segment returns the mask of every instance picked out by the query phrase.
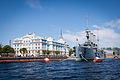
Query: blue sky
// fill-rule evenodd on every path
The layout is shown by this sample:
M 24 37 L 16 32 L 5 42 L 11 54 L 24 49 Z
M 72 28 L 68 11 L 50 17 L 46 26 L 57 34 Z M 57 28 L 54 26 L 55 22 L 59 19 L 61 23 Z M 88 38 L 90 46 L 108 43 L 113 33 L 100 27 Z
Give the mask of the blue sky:
M 94 32 L 96 32 L 96 30 L 95 26 L 99 27 L 100 33 L 100 45 L 101 47 L 108 46 L 114 46 L 120 47 L 120 41 L 119 43 L 120 35 L 120 9 L 119 11 L 120 5 L 119 6 L 120 0 L 0 0 L 0 35 L 1 33 L 0 42 L 1 44 L 5 45 L 9 44 L 9 40 L 12 40 L 12 42 L 14 38 L 20 37 L 24 35 L 29 32 L 30 33 L 35 32 L 36 34 L 37 35 L 43 37 L 52 37 L 56 40 L 58 40 L 59 39 L 60 29 L 62 29 L 64 38 L 68 43 L 71 46 L 75 45 L 75 38 L 79 38 L 79 43 L 83 43 L 84 41 L 83 37 L 84 37 L 81 33 L 86 27 L 86 16 L 88 11 L 89 29 L 92 30 Z

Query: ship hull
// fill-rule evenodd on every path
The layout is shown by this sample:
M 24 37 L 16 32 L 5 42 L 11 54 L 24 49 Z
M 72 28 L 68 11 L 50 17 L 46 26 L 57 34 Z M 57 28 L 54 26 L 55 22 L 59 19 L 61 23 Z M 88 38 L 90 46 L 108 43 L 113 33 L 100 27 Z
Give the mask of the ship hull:
M 96 48 L 88 48 L 79 46 L 77 47 L 76 48 L 76 54 L 75 52 L 76 56 L 76 61 L 87 61 L 94 60 L 95 57 L 99 57 L 100 59 L 104 59 L 104 53 L 100 50 L 99 50 Z

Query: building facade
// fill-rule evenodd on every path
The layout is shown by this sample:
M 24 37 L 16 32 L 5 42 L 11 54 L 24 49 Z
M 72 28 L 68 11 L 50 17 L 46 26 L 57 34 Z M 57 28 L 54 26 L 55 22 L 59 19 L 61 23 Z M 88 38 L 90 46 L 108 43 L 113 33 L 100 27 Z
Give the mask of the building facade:
M 106 48 L 102 48 L 104 51 L 107 57 L 108 56 L 116 56 L 120 55 L 120 48 L 116 47 L 108 47 Z
M 44 50 L 48 50 L 52 51 L 51 54 L 54 54 L 54 51 L 60 51 L 60 55 L 68 55 L 69 53 L 69 47 L 67 43 L 63 40 L 62 34 L 62 32 L 58 41 L 56 41 L 51 37 L 46 38 L 40 37 L 35 35 L 35 33 L 31 34 L 27 34 L 27 35 L 20 38 L 17 38 L 13 40 L 13 47 L 15 51 L 16 55 L 21 55 L 22 56 L 24 55 L 20 53 L 20 49 L 22 48 L 26 48 L 27 49 L 27 53 L 25 53 L 29 56 L 33 55 L 31 56 L 37 56 L 38 54 L 38 50 L 39 52 L 39 54 L 42 55 L 42 51 Z

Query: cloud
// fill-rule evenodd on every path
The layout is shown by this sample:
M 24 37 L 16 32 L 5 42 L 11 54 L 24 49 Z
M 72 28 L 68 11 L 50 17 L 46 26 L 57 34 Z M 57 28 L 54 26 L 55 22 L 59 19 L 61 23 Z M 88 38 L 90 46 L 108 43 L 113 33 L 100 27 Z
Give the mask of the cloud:
M 120 35 L 120 34 L 115 32 L 113 29 L 108 28 L 104 28 L 99 30 L 99 38 L 100 40 L 99 45 L 102 47 L 120 47 L 120 41 L 119 43 Z M 98 32 L 97 30 L 93 30 L 93 33 L 97 34 Z
M 26 0 L 26 4 L 30 7 L 33 8 L 37 8 L 41 9 L 42 7 L 40 3 L 40 0 Z
M 108 22 L 107 22 L 103 25 L 108 26 L 113 28 L 114 27 L 116 27 L 118 29 L 120 29 L 120 19 L 116 19 L 118 20 L 112 20 Z
M 91 30 L 96 36 L 97 38 L 98 36 L 97 35 L 99 34 L 99 44 L 97 44 L 101 47 L 120 47 L 120 40 L 119 42 L 120 38 L 120 34 L 115 32 L 113 29 L 107 28 L 102 28 L 100 29 L 98 30 L 100 31 L 96 30 Z M 65 40 L 70 41 L 68 42 L 74 43 L 70 46 L 75 46 L 76 41 L 77 43 L 76 39 L 77 37 L 79 41 L 77 41 L 81 44 L 85 42 L 86 40 L 86 36 L 85 31 L 79 31 L 81 32 L 76 32 L 72 34 L 70 33 L 63 34 Z
M 93 25 L 92 27 L 98 29 L 99 29 L 102 28 L 97 25 Z
M 72 32 L 70 30 L 66 30 L 67 34 L 68 33 Z

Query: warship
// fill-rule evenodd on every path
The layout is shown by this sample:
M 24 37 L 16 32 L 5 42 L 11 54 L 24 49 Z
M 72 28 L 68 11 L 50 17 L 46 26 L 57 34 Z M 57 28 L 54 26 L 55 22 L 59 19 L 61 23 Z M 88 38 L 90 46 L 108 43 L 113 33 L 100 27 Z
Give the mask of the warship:
M 76 61 L 85 61 L 92 60 L 96 57 L 99 57 L 100 59 L 104 59 L 105 55 L 104 51 L 100 49 L 99 48 L 96 42 L 96 35 L 93 34 L 88 28 L 88 20 L 87 23 L 86 30 L 85 31 L 87 40 L 82 44 L 77 44 L 77 45 L 73 47 L 75 58 L 76 56 Z

